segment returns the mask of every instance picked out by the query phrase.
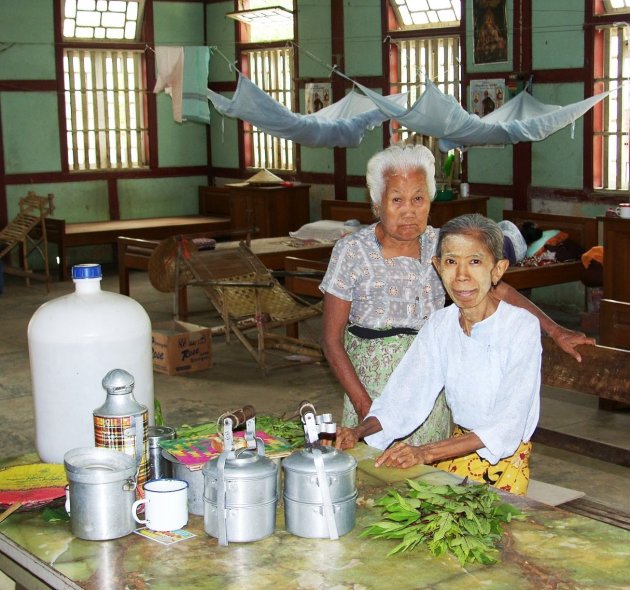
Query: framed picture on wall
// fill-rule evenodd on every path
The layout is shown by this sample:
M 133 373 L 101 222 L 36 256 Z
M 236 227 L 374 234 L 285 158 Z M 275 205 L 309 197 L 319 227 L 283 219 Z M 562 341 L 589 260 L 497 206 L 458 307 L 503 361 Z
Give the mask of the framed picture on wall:
M 480 117 L 484 117 L 500 107 L 504 104 L 506 96 L 506 85 L 504 79 L 479 79 L 477 80 L 471 80 L 470 85 L 469 110 Z
M 473 0 L 473 49 L 475 65 L 508 62 L 508 40 L 507 27 L 506 0 Z
M 318 111 L 325 107 L 331 105 L 332 87 L 331 83 L 306 83 L 305 89 L 306 114 L 310 114 Z

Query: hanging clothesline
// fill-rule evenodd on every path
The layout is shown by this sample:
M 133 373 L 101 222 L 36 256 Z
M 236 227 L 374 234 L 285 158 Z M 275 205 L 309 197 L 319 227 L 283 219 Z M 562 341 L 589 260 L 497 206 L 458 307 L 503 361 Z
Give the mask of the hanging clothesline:
M 597 103 L 620 88 L 614 89 L 566 106 L 544 104 L 524 91 L 482 119 L 475 114 L 468 113 L 453 97 L 443 93 L 428 79 L 426 89 L 414 104 L 407 108 L 407 93 L 384 96 L 356 82 L 333 66 L 324 66 L 353 84 L 353 89 L 342 99 L 314 113 L 306 115 L 294 113 L 258 87 L 239 71 L 234 64 L 215 47 L 156 47 L 158 82 L 154 91 L 169 90 L 172 97 L 175 117 L 176 101 L 183 105 L 180 119 L 210 123 L 209 100 L 220 115 L 246 121 L 272 136 L 290 140 L 307 147 L 357 147 L 367 131 L 389 120 L 395 120 L 412 132 L 437 138 L 441 151 L 484 145 L 500 145 L 539 141 L 573 123 Z M 207 88 L 210 51 L 219 55 L 238 73 L 237 89 L 231 99 Z

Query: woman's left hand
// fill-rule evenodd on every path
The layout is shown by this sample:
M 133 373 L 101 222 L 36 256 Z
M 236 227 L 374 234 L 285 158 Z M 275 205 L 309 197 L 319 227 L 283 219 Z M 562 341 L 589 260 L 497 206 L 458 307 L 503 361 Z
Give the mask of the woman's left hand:
M 408 468 L 418 464 L 426 464 L 426 459 L 421 447 L 411 446 L 405 443 L 398 443 L 383 453 L 375 462 L 376 467 L 383 466 L 397 468 Z
M 577 350 L 576 347 L 580 345 L 595 345 L 596 343 L 595 339 L 591 337 L 587 337 L 584 333 L 571 330 L 558 325 L 553 330 L 549 332 L 550 336 L 561 349 L 573 357 L 579 362 L 581 362 L 581 356 Z

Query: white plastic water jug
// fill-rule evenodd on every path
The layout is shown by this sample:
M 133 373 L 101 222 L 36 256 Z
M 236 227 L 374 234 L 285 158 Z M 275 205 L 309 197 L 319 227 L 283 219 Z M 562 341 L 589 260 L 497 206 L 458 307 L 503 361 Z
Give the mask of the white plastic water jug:
M 130 297 L 101 290 L 100 283 L 102 276 L 100 264 L 75 265 L 71 271 L 76 291 L 43 304 L 33 315 L 28 325 L 28 341 L 35 413 L 36 447 L 42 462 L 63 463 L 64 454 L 71 449 L 79 447 L 94 447 L 93 409 L 103 402 L 102 378 L 113 368 L 123 368 L 135 377 L 134 395 L 137 401 L 147 406 L 149 413 L 149 425 L 154 423 L 154 400 L 151 327 L 150 319 L 141 305 Z

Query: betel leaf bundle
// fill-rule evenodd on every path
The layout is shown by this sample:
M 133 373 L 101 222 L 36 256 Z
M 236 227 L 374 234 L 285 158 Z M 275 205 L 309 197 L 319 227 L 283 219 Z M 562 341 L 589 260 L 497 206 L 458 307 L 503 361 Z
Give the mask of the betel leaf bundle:
M 374 504 L 381 508 L 383 519 L 367 527 L 361 535 L 379 539 L 394 539 L 400 542 L 387 554 L 389 556 L 415 549 L 418 545 L 425 545 L 435 557 L 450 551 L 463 564 L 476 561 L 484 564 L 496 563 L 496 547 L 503 534 L 503 524 L 514 518 L 522 518 L 522 514 L 517 508 L 501 501 L 497 493 L 485 485 L 434 485 L 407 479 L 407 489 L 402 491 L 391 489 Z

